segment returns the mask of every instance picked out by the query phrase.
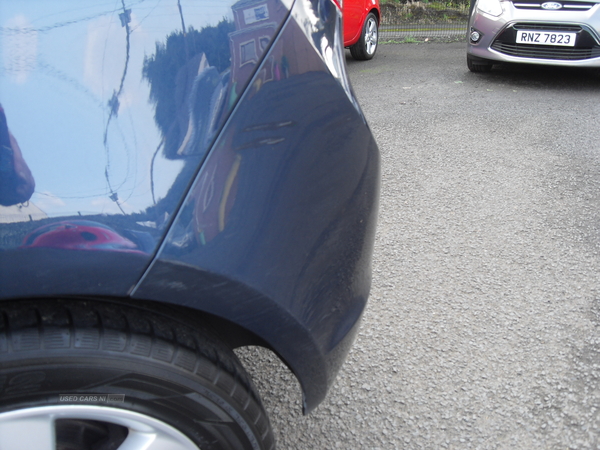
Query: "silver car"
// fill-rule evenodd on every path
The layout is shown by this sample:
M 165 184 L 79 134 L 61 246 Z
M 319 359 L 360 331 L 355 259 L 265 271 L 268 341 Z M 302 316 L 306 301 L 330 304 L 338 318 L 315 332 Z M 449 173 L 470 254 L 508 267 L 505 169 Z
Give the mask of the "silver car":
M 489 72 L 495 62 L 511 62 L 563 66 L 592 67 L 600 67 L 600 2 L 596 0 L 568 0 L 562 1 L 526 0 L 472 0 L 468 37 L 467 62 L 469 70 L 473 72 Z

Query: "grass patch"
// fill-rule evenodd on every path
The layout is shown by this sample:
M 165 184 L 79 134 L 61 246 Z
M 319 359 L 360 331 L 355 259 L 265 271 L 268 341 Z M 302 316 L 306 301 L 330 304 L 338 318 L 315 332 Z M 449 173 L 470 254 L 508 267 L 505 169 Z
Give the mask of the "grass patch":
M 411 36 L 407 36 L 400 42 L 403 43 L 417 43 L 419 42 L 415 37 Z
M 393 44 L 416 44 L 443 43 L 462 42 L 466 39 L 462 36 L 455 36 L 418 38 L 410 36 L 400 39 L 390 39 L 380 40 L 379 43 L 380 45 Z
M 461 9 L 468 8 L 471 0 L 436 0 L 438 1 L 421 0 L 420 3 L 422 3 L 433 9 L 443 10 L 444 9 Z M 414 1 L 404 0 L 380 0 L 381 5 L 390 5 L 399 6 L 410 3 L 415 3 Z

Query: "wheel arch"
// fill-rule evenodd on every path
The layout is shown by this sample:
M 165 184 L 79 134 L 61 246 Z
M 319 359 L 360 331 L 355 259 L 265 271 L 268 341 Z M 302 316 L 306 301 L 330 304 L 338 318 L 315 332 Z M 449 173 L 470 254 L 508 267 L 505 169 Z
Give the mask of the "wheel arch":
M 374 7 L 368 11 L 365 17 L 370 13 L 372 13 L 376 16 L 378 23 L 379 27 L 381 24 L 381 14 L 379 9 L 375 7 Z
M 159 260 L 151 268 L 144 281 L 134 293 L 129 301 L 162 310 L 173 308 L 181 312 L 192 312 L 186 317 L 197 319 L 205 326 L 209 326 L 212 331 L 234 348 L 252 345 L 262 346 L 272 351 L 294 374 L 302 388 L 303 398 L 303 413 L 308 414 L 324 399 L 354 339 L 360 323 L 360 311 L 356 320 L 345 327 L 343 336 L 333 344 L 320 342 L 317 336 L 301 322 L 298 313 L 283 307 L 273 299 L 249 286 L 223 275 L 206 272 L 196 267 L 178 262 Z
M 306 415 L 319 404 L 325 396 L 329 386 L 325 369 L 327 365 L 317 349 L 307 336 L 300 336 L 300 332 L 291 322 L 289 317 L 283 320 L 281 315 L 265 313 L 271 318 L 265 321 L 273 325 L 284 320 L 291 336 L 295 339 L 295 346 L 288 345 L 276 347 L 247 327 L 230 319 L 210 312 L 200 306 L 194 307 L 188 305 L 142 297 L 134 298 L 127 297 L 61 296 L 35 297 L 2 299 L 1 303 L 16 302 L 23 302 L 50 303 L 60 301 L 72 301 L 114 305 L 118 307 L 122 306 L 161 316 L 186 326 L 206 331 L 231 350 L 248 346 L 259 346 L 267 349 L 276 355 L 289 369 L 294 375 L 301 386 L 303 397 L 303 411 Z M 289 351 L 293 346 L 298 352 Z M 312 357 L 305 359 L 309 353 Z M 257 301 L 255 296 L 252 302 Z M 289 344 L 288 340 L 283 340 Z

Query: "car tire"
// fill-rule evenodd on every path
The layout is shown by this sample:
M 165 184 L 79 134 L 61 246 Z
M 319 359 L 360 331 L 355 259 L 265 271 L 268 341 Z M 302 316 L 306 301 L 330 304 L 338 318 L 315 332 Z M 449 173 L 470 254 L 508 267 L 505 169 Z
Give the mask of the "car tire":
M 130 449 L 209 450 L 272 450 L 275 446 L 269 420 L 251 381 L 233 352 L 210 334 L 192 327 L 178 318 L 122 305 L 84 301 L 23 301 L 12 303 L 0 303 L 0 449 L 5 450 L 98 449 L 107 450 Z
M 487 62 L 484 60 L 479 59 L 475 60 L 468 55 L 467 58 L 467 66 L 470 71 L 476 73 L 486 73 L 491 71 L 494 63 Z
M 350 47 L 350 52 L 354 59 L 359 60 L 369 60 L 373 58 L 376 52 L 378 45 L 378 31 L 379 23 L 375 14 L 371 12 L 367 15 L 361 32 L 361 36 L 357 43 Z

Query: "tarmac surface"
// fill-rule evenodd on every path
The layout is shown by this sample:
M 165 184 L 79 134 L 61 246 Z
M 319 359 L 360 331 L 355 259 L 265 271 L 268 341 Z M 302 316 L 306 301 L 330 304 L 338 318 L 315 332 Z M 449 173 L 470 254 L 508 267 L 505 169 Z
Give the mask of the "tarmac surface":
M 383 44 L 372 62 L 346 61 L 353 87 L 378 142 L 382 156 L 382 188 L 371 297 L 357 340 L 327 399 L 310 416 L 301 416 L 301 392 L 293 375 L 271 353 L 257 348 L 239 352 L 255 379 L 269 413 L 280 449 L 598 449 L 600 443 L 600 75 L 595 71 L 527 66 L 500 66 L 489 74 L 471 74 L 466 68 L 465 43 Z

